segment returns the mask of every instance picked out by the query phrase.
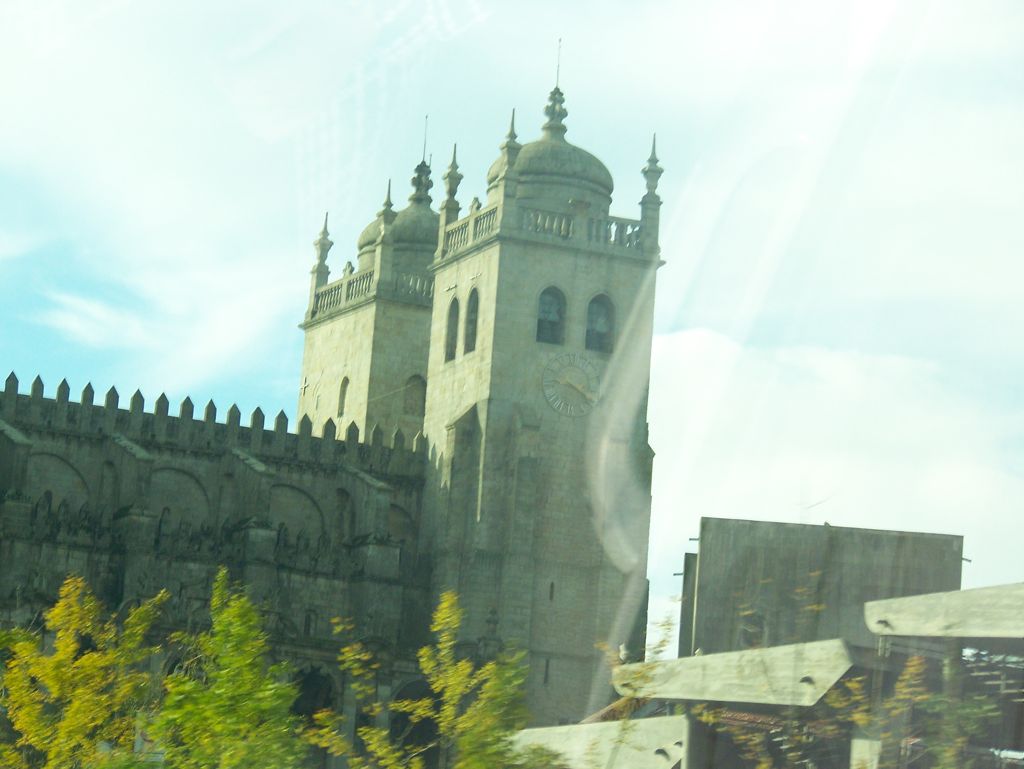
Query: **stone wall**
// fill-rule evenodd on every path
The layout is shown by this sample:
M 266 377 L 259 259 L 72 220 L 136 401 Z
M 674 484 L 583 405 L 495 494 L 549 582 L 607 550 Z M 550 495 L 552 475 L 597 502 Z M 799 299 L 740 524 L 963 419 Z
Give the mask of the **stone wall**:
M 258 408 L 244 428 L 235 406 L 221 423 L 211 402 L 198 420 L 188 398 L 173 417 L 163 395 L 148 413 L 138 392 L 124 410 L 112 388 L 99 406 L 89 385 L 78 402 L 71 402 L 66 381 L 47 399 L 38 377 L 27 394 L 19 394 L 17 377 L 10 375 L 0 401 L 0 625 L 39 623 L 40 612 L 54 603 L 60 584 L 69 573 L 83 575 L 112 610 L 168 589 L 172 595 L 163 619 L 166 629 L 202 627 L 213 576 L 222 563 L 244 582 L 264 611 L 278 657 L 290 660 L 298 671 L 328 681 L 331 703 L 343 707 L 330 618 L 346 616 L 392 660 L 396 686 L 412 676 L 415 650 L 428 639 L 430 567 L 418 552 L 417 532 L 424 459 L 421 443 L 406 447 L 385 444 L 379 429 L 363 443 L 354 427 L 339 441 L 332 421 L 325 426 L 323 437 L 313 437 L 308 418 L 291 434 L 283 412 L 268 431 Z

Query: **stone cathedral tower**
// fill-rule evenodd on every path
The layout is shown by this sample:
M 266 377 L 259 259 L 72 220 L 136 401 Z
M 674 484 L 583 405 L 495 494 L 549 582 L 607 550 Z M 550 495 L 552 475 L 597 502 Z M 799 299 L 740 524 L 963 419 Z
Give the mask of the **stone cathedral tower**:
M 328 282 L 328 229 L 316 240 L 298 413 L 310 417 L 313 431 L 334 430 L 373 445 L 407 447 L 425 455 L 419 508 L 392 524 L 391 536 L 411 542 L 435 593 L 456 588 L 464 605 L 467 649 L 512 642 L 529 652 L 528 701 L 534 723 L 575 721 L 605 703 L 608 690 L 598 643 L 635 650 L 642 645 L 651 458 L 646 431 L 646 392 L 652 332 L 654 274 L 659 264 L 657 183 L 662 172 L 653 149 L 643 171 L 647 184 L 639 221 L 610 216 L 613 177 L 596 157 L 566 141 L 564 96 L 557 86 L 550 94 L 540 139 L 520 145 L 513 123 L 487 176 L 487 199 L 462 208 L 457 198 L 461 175 L 453 152 L 438 213 L 431 208 L 429 166 L 417 165 L 408 206 L 395 213 L 390 198 L 358 238 L 357 264 L 346 263 L 340 279 Z

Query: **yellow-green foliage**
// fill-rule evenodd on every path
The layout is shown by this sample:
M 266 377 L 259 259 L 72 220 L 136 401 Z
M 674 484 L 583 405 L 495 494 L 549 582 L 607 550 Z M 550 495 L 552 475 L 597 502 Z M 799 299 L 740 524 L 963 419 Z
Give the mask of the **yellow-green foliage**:
M 387 726 L 377 723 L 359 726 L 356 732 L 364 747 L 359 751 L 345 736 L 343 718 L 328 710 L 315 715 L 316 726 L 308 733 L 312 741 L 336 755 L 347 755 L 351 769 L 421 769 L 425 752 L 438 749 L 452 769 L 484 769 L 533 766 L 548 758 L 537 753 L 518 755 L 511 744 L 514 733 L 525 725 L 526 715 L 521 696 L 526 673 L 522 653 L 502 653 L 496 659 L 479 666 L 457 654 L 457 642 L 462 616 L 455 593 L 444 593 L 434 614 L 431 628 L 437 640 L 417 653 L 420 669 L 432 696 L 414 700 L 398 700 L 383 706 L 376 698 L 375 682 L 378 666 L 372 654 L 358 640 L 344 644 L 339 655 L 339 664 L 346 673 L 362 709 L 369 718 L 376 721 L 385 712 L 405 715 L 412 726 L 430 720 L 436 727 L 437 739 L 429 744 L 414 745 L 392 740 Z M 352 627 L 345 623 L 336 623 L 336 630 L 346 634 Z
M 298 694 L 295 686 L 288 681 L 286 667 L 268 664 L 269 644 L 257 609 L 238 586 L 230 586 L 226 569 L 220 569 L 212 589 L 210 630 L 196 635 L 176 634 L 172 640 L 185 646 L 192 658 L 180 671 L 166 676 L 164 701 L 148 729 L 164 759 L 167 769 L 290 769 L 299 766 L 308 749 L 299 736 L 301 721 L 289 711 Z
M 13 729 L 14 742 L 0 745 L 0 764 L 7 769 L 112 769 L 138 765 L 132 751 L 138 717 L 151 701 L 151 678 L 139 667 L 157 649 L 147 644 L 147 635 L 168 595 L 164 592 L 132 610 L 120 625 L 105 615 L 101 605 L 80 577 L 69 577 L 61 587 L 57 603 L 44 615 L 48 641 L 52 637 L 52 649 L 46 648 L 41 637 L 24 632 L 10 633 L 3 640 L 9 656 L 4 667 L 0 703 Z

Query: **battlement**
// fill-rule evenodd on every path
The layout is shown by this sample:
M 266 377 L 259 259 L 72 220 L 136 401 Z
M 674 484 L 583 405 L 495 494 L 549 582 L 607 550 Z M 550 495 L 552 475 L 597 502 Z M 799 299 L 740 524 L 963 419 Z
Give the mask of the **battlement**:
M 320 436 L 313 436 L 309 416 L 302 416 L 296 433 L 289 432 L 287 415 L 281 410 L 274 419 L 272 429 L 265 429 L 265 413 L 258 407 L 251 413 L 248 427 L 241 425 L 241 414 L 236 404 L 227 409 L 225 422 L 217 422 L 217 405 L 210 399 L 200 419 L 194 417 L 194 404 L 188 396 L 180 403 L 178 416 L 169 415 L 169 401 L 163 393 L 157 398 L 152 412 L 145 411 L 145 399 L 138 389 L 130 398 L 128 410 L 119 407 L 120 395 L 113 386 L 106 393 L 102 404 L 94 404 L 95 392 L 91 384 L 85 385 L 79 402 L 69 401 L 70 388 L 65 378 L 58 386 L 54 398 L 45 398 L 43 381 L 38 375 L 31 384 L 29 394 L 19 394 L 19 382 L 13 371 L 7 378 L 0 399 L 0 432 L 15 442 L 25 439 L 23 432 L 48 432 L 88 439 L 119 438 L 130 451 L 171 450 L 202 453 L 232 451 L 277 464 L 333 465 L 345 464 L 382 477 L 422 476 L 427 444 L 421 433 L 409 439 L 398 429 L 386 438 L 379 425 L 369 429 L 367 439 L 361 442 L 357 425 L 353 421 L 340 436 L 334 421 L 328 418 Z

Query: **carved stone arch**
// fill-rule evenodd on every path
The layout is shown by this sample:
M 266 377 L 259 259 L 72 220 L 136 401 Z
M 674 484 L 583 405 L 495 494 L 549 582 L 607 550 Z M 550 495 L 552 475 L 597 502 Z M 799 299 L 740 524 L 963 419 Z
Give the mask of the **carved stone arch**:
M 290 484 L 279 483 L 271 486 L 269 496 L 269 519 L 273 527 L 281 531 L 287 530 L 290 545 L 303 549 L 303 540 L 310 551 L 314 550 L 321 537 L 327 533 L 327 528 L 323 513 L 318 503 L 306 491 Z
M 176 520 L 187 520 L 194 524 L 199 525 L 210 522 L 211 507 L 208 493 L 202 481 L 191 472 L 174 467 L 164 467 L 154 469 L 151 476 L 149 491 L 149 505 L 151 509 L 160 510 L 167 506 Z
M 291 707 L 291 712 L 312 725 L 314 713 L 329 708 L 336 709 L 338 705 L 338 693 L 341 689 L 334 677 L 318 665 L 310 664 L 299 668 L 293 680 L 298 689 L 298 695 Z M 320 748 L 312 748 L 309 754 L 311 766 L 321 769 L 325 769 L 330 765 L 328 753 Z
M 298 696 L 290 709 L 295 714 L 311 720 L 313 715 L 319 710 L 336 707 L 337 694 L 340 690 L 338 683 L 329 672 L 317 664 L 310 663 L 303 666 L 297 666 L 297 672 L 293 679 L 298 688 Z
M 391 504 L 389 509 L 388 522 L 388 532 L 391 539 L 397 541 L 411 544 L 416 541 L 418 533 L 418 526 L 413 516 L 399 505 Z
M 437 740 L 437 726 L 430 718 L 413 725 L 406 714 L 394 713 L 390 717 L 389 730 L 392 740 L 411 746 L 431 744 Z M 403 682 L 395 686 L 393 700 L 437 699 L 427 683 L 421 677 Z M 439 764 L 439 752 L 436 746 L 422 754 L 426 769 L 436 769 Z
M 29 497 L 35 499 L 41 498 L 46 491 L 50 492 L 54 509 L 64 501 L 71 507 L 76 510 L 89 499 L 89 486 L 82 474 L 72 463 L 59 455 L 48 452 L 38 452 L 29 455 L 26 477 L 26 492 Z

